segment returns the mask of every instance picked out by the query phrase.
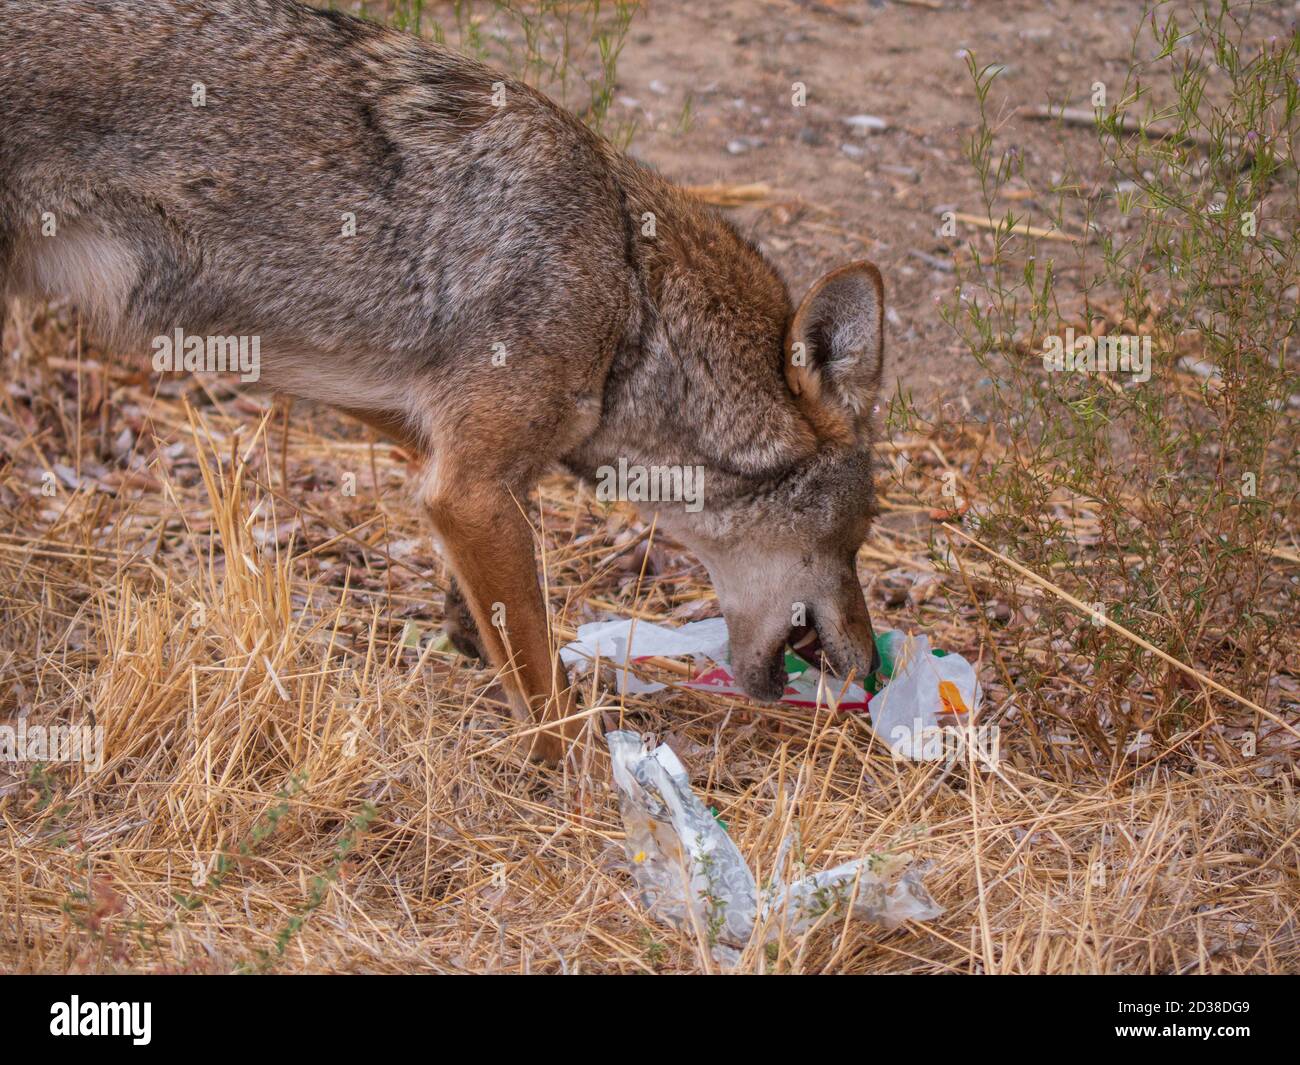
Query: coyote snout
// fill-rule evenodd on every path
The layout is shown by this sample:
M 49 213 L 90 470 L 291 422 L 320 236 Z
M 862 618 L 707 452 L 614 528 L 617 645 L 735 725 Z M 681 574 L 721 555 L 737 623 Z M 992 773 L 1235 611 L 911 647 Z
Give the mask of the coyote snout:
M 843 553 L 819 555 L 812 552 L 757 552 L 746 558 L 739 553 L 729 561 L 708 566 L 729 626 L 733 672 L 749 696 L 767 702 L 778 700 L 785 687 L 784 650 L 812 631 L 816 646 L 837 675 L 863 680 L 878 668 L 873 629 L 852 559 Z
M 759 699 L 779 696 L 781 651 L 792 631 L 814 628 L 834 669 L 860 675 L 872 668 L 872 629 L 852 562 L 871 516 L 870 417 L 881 372 L 882 282 L 871 264 L 856 263 L 826 275 L 795 310 L 782 281 L 758 251 L 698 200 L 621 153 L 535 90 L 432 43 L 289 0 L 3 0 L 0 24 L 0 298 L 12 293 L 74 300 L 103 344 L 146 359 L 151 337 L 258 338 L 262 386 L 336 406 L 398 438 L 425 466 L 416 484 L 454 575 L 445 605 L 507 680 L 515 714 L 566 722 L 535 734 L 535 753 L 553 761 L 576 732 L 572 695 L 550 642 L 529 524 L 519 506 L 545 471 L 560 463 L 594 483 L 600 470 L 659 472 L 634 501 L 706 561 L 730 624 L 741 683 Z

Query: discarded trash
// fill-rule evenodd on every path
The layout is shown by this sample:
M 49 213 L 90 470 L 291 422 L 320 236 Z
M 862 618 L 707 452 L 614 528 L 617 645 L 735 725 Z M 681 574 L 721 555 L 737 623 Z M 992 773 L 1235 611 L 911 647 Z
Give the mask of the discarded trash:
M 908 637 L 892 629 L 876 639 L 882 662 L 881 672 L 888 680 L 871 699 L 870 710 L 873 730 L 896 753 L 908 758 L 919 758 L 920 739 L 927 730 L 970 723 L 982 697 L 982 692 L 972 665 L 959 655 L 931 650 L 928 638 L 924 635 Z
M 651 658 L 691 657 L 711 662 L 681 687 L 743 697 L 744 693 L 736 682 L 728 664 L 729 637 L 725 619 L 715 618 L 670 628 L 639 620 L 620 619 L 583 625 L 578 629 L 577 638 L 559 651 L 565 666 L 580 664 L 588 670 L 597 659 L 618 669 L 620 689 L 626 694 L 642 694 L 664 690 L 668 685 L 641 680 L 626 665 Z M 810 662 L 787 652 L 785 659 L 788 680 L 782 702 L 797 707 L 827 706 L 845 711 L 866 709 L 869 694 L 858 684 L 846 685 L 828 676 L 819 699 L 822 674 Z
M 924 888 L 920 869 L 907 869 L 909 855 L 870 855 L 784 885 L 777 880 L 760 890 L 743 857 L 723 826 L 692 791 L 685 768 L 669 747 L 650 745 L 634 732 L 612 731 L 606 734 L 626 832 L 625 849 L 644 904 L 653 918 L 700 936 L 718 962 L 735 966 L 758 925 L 764 926 L 763 942 L 804 932 L 824 917 L 831 921 L 845 914 L 892 929 L 909 919 L 928 920 L 944 912 Z M 791 841 L 783 841 L 773 868 L 780 871 Z
M 614 667 L 626 667 L 629 662 L 654 657 L 700 657 L 724 663 L 728 655 L 729 637 L 724 618 L 715 618 L 686 624 L 676 629 L 632 619 L 621 619 L 585 624 L 579 627 L 576 639 L 560 649 L 560 656 L 566 666 L 583 663 L 583 669 L 590 669 L 597 659 Z M 668 685 L 640 680 L 630 670 L 619 668 L 620 688 L 626 693 L 637 694 L 664 690 Z M 632 654 L 630 643 L 635 637 L 636 651 Z
M 874 731 L 899 755 L 916 758 L 916 738 L 929 729 L 969 723 L 983 696 L 972 665 L 959 655 L 931 649 L 928 636 L 909 636 L 892 629 L 875 637 L 882 664 L 877 675 L 849 685 L 826 675 L 796 653 L 786 653 L 787 686 L 781 702 L 796 707 L 826 706 L 843 711 L 869 710 Z M 744 697 L 727 663 L 729 641 L 725 619 L 715 618 L 670 628 L 639 620 L 619 619 L 582 625 L 575 640 L 560 650 L 565 666 L 579 665 L 589 669 L 597 659 L 617 668 L 621 690 L 631 695 L 665 690 L 666 684 L 641 680 L 627 666 L 651 658 L 692 658 L 706 661 L 682 687 Z

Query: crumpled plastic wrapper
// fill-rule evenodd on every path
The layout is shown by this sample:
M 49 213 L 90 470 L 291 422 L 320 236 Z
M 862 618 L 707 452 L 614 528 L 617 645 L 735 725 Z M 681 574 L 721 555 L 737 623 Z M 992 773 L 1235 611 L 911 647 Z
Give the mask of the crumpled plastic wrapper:
M 666 684 L 640 679 L 627 666 L 651 657 L 674 658 L 689 657 L 704 667 L 690 680 L 680 683 L 680 687 L 717 694 L 744 696 L 728 665 L 729 635 L 725 619 L 713 618 L 690 623 L 674 628 L 658 625 L 639 619 L 614 619 L 580 625 L 575 639 L 561 648 L 560 656 L 565 666 L 589 670 L 597 660 L 616 669 L 620 692 L 627 694 L 648 694 L 666 689 Z M 829 706 L 846 711 L 866 709 L 868 694 L 859 684 L 846 684 L 823 675 L 809 662 L 789 653 L 786 657 L 787 685 L 781 701 L 787 705 L 807 708 Z
M 625 848 L 645 907 L 656 920 L 692 932 L 708 944 L 715 961 L 734 967 L 758 924 L 766 923 L 765 942 L 803 932 L 832 911 L 841 919 L 848 908 L 853 917 L 891 929 L 910 919 L 928 920 L 944 912 L 924 888 L 919 870 L 905 870 L 907 857 L 874 855 L 849 862 L 786 885 L 777 882 L 761 890 L 730 836 L 693 792 L 685 768 L 668 746 L 654 746 L 630 730 L 606 733 L 626 833 Z M 774 868 L 781 869 L 790 840 L 780 850 Z
M 812 664 L 793 652 L 786 655 L 787 684 L 780 702 L 794 707 L 828 707 L 842 711 L 869 711 L 873 729 L 900 759 L 926 760 L 927 734 L 952 726 L 967 726 L 976 716 L 983 696 L 973 665 L 960 655 L 932 648 L 926 635 L 907 636 L 891 629 L 875 637 L 882 664 L 879 676 L 866 679 L 867 688 L 822 675 Z M 565 666 L 590 669 L 598 660 L 616 668 L 620 690 L 626 695 L 662 691 L 667 685 L 642 679 L 627 667 L 647 658 L 691 658 L 698 664 L 709 663 L 680 687 L 717 694 L 744 696 L 728 665 L 729 637 L 725 619 L 713 618 L 671 628 L 640 620 L 617 619 L 580 625 L 576 638 L 559 651 Z
M 877 641 L 889 681 L 870 702 L 872 728 L 898 757 L 922 761 L 926 732 L 936 729 L 968 725 L 981 703 L 983 694 L 973 666 L 960 655 L 932 651 L 928 637 L 923 635 L 907 636 L 891 630 Z

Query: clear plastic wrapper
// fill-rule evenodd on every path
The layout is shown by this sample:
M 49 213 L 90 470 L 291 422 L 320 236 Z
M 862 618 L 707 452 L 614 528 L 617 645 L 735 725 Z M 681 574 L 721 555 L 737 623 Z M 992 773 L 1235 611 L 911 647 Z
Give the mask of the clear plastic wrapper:
M 927 731 L 941 728 L 970 725 L 982 699 L 982 691 L 973 666 L 960 655 L 933 651 L 925 635 L 909 636 L 892 630 L 879 636 L 877 643 L 882 659 L 882 673 L 889 679 L 870 700 L 869 707 L 873 731 L 900 757 L 921 760 Z
M 684 766 L 668 746 L 652 746 L 635 732 L 615 731 L 606 734 L 626 832 L 625 848 L 644 905 L 655 920 L 686 930 L 708 945 L 715 960 L 734 966 L 760 925 L 766 942 L 804 932 L 820 919 L 842 917 L 848 909 L 854 918 L 892 929 L 908 919 L 927 920 L 943 913 L 923 885 L 919 870 L 907 868 L 907 856 L 870 855 L 784 885 L 778 881 L 760 888 L 729 834 L 693 792 Z M 789 840 L 779 850 L 774 868 L 781 870 Z
M 974 668 L 963 656 L 932 648 L 925 635 L 909 636 L 892 629 L 875 638 L 882 663 L 880 673 L 864 680 L 864 685 L 846 683 L 820 673 L 811 663 L 791 651 L 786 654 L 787 685 L 781 703 L 804 708 L 826 706 L 845 712 L 869 712 L 873 728 L 898 757 L 922 760 L 928 732 L 948 726 L 969 726 L 983 697 Z M 667 685 L 641 679 L 629 667 L 648 658 L 692 658 L 699 670 L 681 688 L 744 697 L 727 661 L 729 636 L 724 619 L 716 618 L 672 628 L 624 618 L 581 625 L 577 638 L 560 650 L 565 666 L 589 669 L 598 660 L 615 668 L 624 694 L 645 694 L 664 690 Z

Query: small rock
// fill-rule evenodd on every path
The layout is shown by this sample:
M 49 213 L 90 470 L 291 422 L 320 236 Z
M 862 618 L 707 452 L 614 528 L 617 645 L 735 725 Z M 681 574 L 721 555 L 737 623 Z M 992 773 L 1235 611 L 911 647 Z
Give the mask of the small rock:
M 907 600 L 911 589 L 921 575 L 917 572 L 900 568 L 891 570 L 879 575 L 873 585 L 873 591 L 882 598 L 887 606 L 896 607 L 903 605 Z
M 67 487 L 75 491 L 81 487 L 81 481 L 74 469 L 62 463 L 55 463 L 53 467 L 54 472 L 60 481 Z
M 942 589 L 942 582 L 938 576 L 933 574 L 926 574 L 917 578 L 915 582 L 907 592 L 907 598 L 913 607 L 918 607 L 926 603 Z
M 914 180 L 919 179 L 919 172 L 916 168 L 904 165 L 888 164 L 884 164 L 879 167 L 881 171 L 913 179 Z
M 112 444 L 112 453 L 119 459 L 123 459 L 130 455 L 135 445 L 135 435 L 128 426 L 115 438 Z
M 844 118 L 842 121 L 852 129 L 856 135 L 865 136 L 889 130 L 889 125 L 887 121 L 876 116 L 864 114 L 859 114 Z
M 1006 624 L 1011 620 L 1012 612 L 1008 605 L 999 601 L 994 601 L 986 604 L 985 609 L 985 613 L 988 620 L 1000 624 Z

